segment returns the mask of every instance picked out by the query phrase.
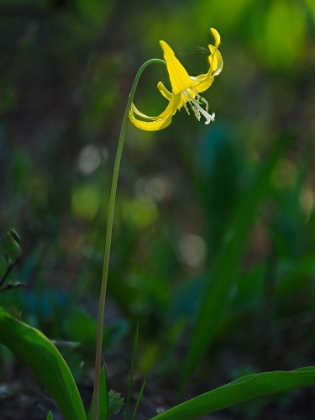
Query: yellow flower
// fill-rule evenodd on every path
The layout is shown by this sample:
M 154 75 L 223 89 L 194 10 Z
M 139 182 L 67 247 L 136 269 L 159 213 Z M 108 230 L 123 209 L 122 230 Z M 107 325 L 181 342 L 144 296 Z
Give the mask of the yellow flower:
M 208 58 L 210 68 L 207 73 L 196 76 L 189 76 L 186 70 L 176 57 L 173 51 L 166 42 L 160 40 L 160 44 L 163 50 L 170 81 L 172 92 L 168 91 L 162 82 L 159 82 L 157 86 L 160 92 L 169 102 L 165 110 L 159 115 L 155 117 L 151 117 L 144 114 L 139 111 L 133 103 L 129 115 L 129 117 L 132 123 L 140 129 L 150 131 L 155 131 L 163 129 L 170 125 L 173 115 L 179 110 L 184 107 L 189 115 L 188 104 L 198 120 L 200 120 L 202 115 L 205 119 L 205 125 L 214 120 L 215 114 L 208 114 L 208 102 L 202 97 L 199 94 L 209 88 L 213 82 L 215 76 L 219 75 L 223 67 L 223 60 L 221 54 L 218 50 L 220 42 L 220 35 L 214 28 L 210 28 L 215 40 L 215 46 L 209 45 L 210 54 Z

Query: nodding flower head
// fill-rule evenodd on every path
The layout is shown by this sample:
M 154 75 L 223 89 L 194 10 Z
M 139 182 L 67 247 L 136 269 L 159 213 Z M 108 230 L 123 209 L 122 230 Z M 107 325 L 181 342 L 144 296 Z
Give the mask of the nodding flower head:
M 133 103 L 129 115 L 129 117 L 132 123 L 140 129 L 148 131 L 155 131 L 163 129 L 170 125 L 173 115 L 179 110 L 184 107 L 188 114 L 190 114 L 190 109 L 198 120 L 205 119 L 205 125 L 214 120 L 215 114 L 208 113 L 208 102 L 199 94 L 206 90 L 212 85 L 215 76 L 219 75 L 223 67 L 223 61 L 222 56 L 218 49 L 220 42 L 220 35 L 214 28 L 210 28 L 215 40 L 215 45 L 209 45 L 209 54 L 208 59 L 209 65 L 209 69 L 207 73 L 196 76 L 189 76 L 186 70 L 177 58 L 169 45 L 164 41 L 159 41 L 163 50 L 171 87 L 171 93 L 161 81 L 157 85 L 160 92 L 169 102 L 165 110 L 159 115 L 155 117 L 148 116 L 139 111 Z

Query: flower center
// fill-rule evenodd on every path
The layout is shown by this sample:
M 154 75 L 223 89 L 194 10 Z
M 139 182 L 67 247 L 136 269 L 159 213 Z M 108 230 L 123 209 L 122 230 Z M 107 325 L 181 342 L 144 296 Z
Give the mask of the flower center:
M 207 125 L 215 119 L 215 115 L 214 113 L 210 114 L 208 112 L 208 103 L 206 99 L 202 97 L 196 92 L 193 91 L 194 97 L 191 94 L 188 90 L 187 90 L 182 93 L 184 97 L 184 102 L 185 100 L 184 106 L 186 111 L 189 116 L 190 114 L 189 109 L 187 105 L 188 102 L 198 121 L 202 120 L 201 119 L 201 115 L 202 115 L 206 118 L 205 124 Z M 204 105 L 205 109 L 201 107 Z

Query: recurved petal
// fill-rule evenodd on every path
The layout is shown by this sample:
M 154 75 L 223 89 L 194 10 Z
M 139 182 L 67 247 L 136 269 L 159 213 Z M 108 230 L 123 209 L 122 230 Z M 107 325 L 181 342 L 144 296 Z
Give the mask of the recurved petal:
M 164 98 L 165 96 L 165 98 L 170 101 L 172 96 L 171 92 L 169 92 L 167 88 L 166 88 L 162 82 L 158 82 L 157 87 L 160 92 Z
M 159 117 L 152 117 L 148 116 L 145 114 L 139 111 L 136 106 L 132 103 L 131 108 L 132 113 L 133 113 L 140 117 L 144 119 L 153 120 L 155 120 Z
M 223 68 L 223 59 L 221 53 L 212 45 L 208 45 L 211 55 L 210 53 L 209 60 L 210 66 L 210 70 L 213 76 L 216 76 L 220 74 Z
M 170 115 L 174 115 L 176 113 L 180 99 L 180 95 L 176 95 L 173 93 L 165 110 L 156 118 L 166 118 Z
M 215 39 L 215 48 L 219 48 L 218 47 L 220 44 L 220 36 L 217 30 L 213 28 L 210 28 L 211 31 Z
M 157 86 L 160 92 L 166 99 L 170 101 L 172 99 L 172 95 L 164 85 L 162 82 L 159 82 Z M 177 110 L 181 110 L 180 109 L 186 102 L 183 96 L 184 95 L 177 95 L 179 99 L 179 100 L 177 103 Z M 195 96 L 194 92 L 192 95 Z
M 173 116 L 176 112 L 180 100 L 180 96 L 172 94 L 170 100 L 165 110 L 159 115 L 155 117 L 149 116 L 139 111 L 133 103 L 131 109 L 129 113 L 129 118 L 132 123 L 138 128 L 148 131 L 155 131 L 163 129 L 167 127 L 171 122 Z M 148 121 L 143 121 L 137 118 L 138 116 L 144 120 L 150 120 Z
M 214 76 L 211 76 L 211 72 L 207 73 L 209 74 L 204 74 L 194 77 L 194 82 L 193 89 L 199 93 L 203 92 L 208 89 L 212 84 L 214 80 Z
M 172 115 L 171 114 L 168 118 L 162 119 L 156 119 L 152 121 L 143 121 L 136 118 L 135 117 L 134 112 L 131 110 L 129 114 L 129 118 L 132 123 L 138 128 L 142 130 L 149 131 L 156 131 L 161 130 L 165 128 L 171 124 L 172 119 Z
M 164 41 L 160 41 L 160 44 L 164 52 L 164 56 L 166 63 L 171 85 L 172 86 L 172 90 L 175 94 L 179 94 L 191 86 L 191 80 L 187 72 L 183 66 L 180 62 L 176 57 L 173 51 L 169 45 Z

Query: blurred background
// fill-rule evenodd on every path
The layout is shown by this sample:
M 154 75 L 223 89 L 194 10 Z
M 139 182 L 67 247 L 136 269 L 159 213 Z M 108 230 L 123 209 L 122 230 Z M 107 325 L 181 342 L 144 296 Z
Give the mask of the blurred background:
M 0 233 L 4 236 L 9 228 L 14 228 L 22 238 L 22 256 L 9 278 L 28 284 L 26 288 L 8 291 L 0 295 L 0 304 L 41 330 L 51 338 L 82 342 L 81 350 L 69 357 L 78 378 L 83 375 L 79 362 L 93 360 L 98 295 L 100 283 L 110 183 L 121 122 L 132 81 L 141 64 L 149 58 L 163 58 L 158 40 L 166 40 L 192 76 L 208 70 L 207 45 L 214 42 L 208 28 L 215 27 L 221 35 L 224 70 L 204 96 L 209 101 L 209 111 L 216 113 L 216 121 L 207 126 L 182 110 L 174 116 L 171 126 L 161 132 L 143 132 L 129 124 L 121 168 L 113 236 L 105 334 L 106 351 L 122 345 L 133 334 L 135 324 L 140 321 L 139 372 L 174 372 L 185 358 L 191 335 L 197 325 L 202 292 L 212 281 L 213 269 L 224 252 L 235 214 L 241 214 L 239 253 L 233 263 L 227 259 L 221 264 L 237 276 L 226 287 L 227 292 L 216 320 L 217 327 L 199 361 L 210 367 L 205 370 L 225 382 L 244 372 L 296 367 L 314 363 L 315 287 L 315 216 L 314 140 L 315 128 L 315 4 L 313 0 L 209 0 L 148 2 L 137 0 L 127 3 L 122 0 L 0 0 Z M 157 81 L 169 82 L 164 66 L 150 66 L 141 78 L 136 95 L 136 104 L 143 113 L 156 116 L 166 104 L 156 88 Z M 274 159 L 271 170 L 265 167 L 282 140 L 286 146 Z M 248 218 L 246 200 L 254 190 L 257 195 Z M 3 257 L 0 264 L 0 275 L 5 272 L 7 264 Z M 205 320 L 211 326 L 213 318 Z

